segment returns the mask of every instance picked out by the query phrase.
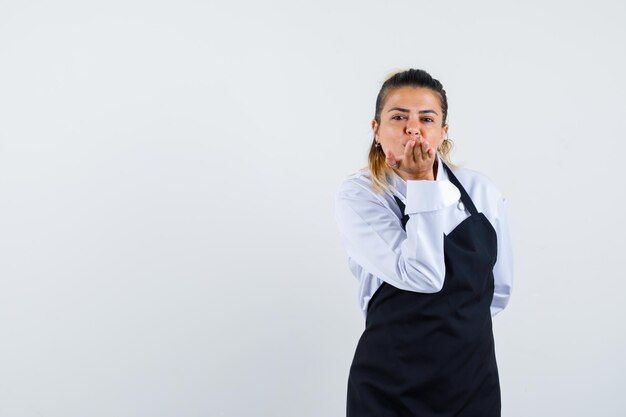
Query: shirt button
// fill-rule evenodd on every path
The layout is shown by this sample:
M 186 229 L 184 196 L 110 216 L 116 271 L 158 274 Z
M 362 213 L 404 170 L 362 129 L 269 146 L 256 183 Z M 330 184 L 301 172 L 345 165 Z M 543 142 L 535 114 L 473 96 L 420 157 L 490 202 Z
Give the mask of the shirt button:
M 458 205 L 458 209 L 460 210 L 464 210 L 464 204 L 461 202 L 459 202 Z

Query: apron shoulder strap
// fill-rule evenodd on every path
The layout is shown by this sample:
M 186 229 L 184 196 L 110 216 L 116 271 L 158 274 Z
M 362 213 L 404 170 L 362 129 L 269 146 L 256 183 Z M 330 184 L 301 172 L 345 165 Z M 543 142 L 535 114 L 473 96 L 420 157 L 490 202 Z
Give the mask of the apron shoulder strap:
M 402 216 L 401 221 L 402 227 L 405 231 L 406 229 L 406 225 L 409 219 L 409 215 L 405 214 L 405 205 L 398 197 L 394 195 L 394 198 L 400 209 Z
M 450 180 L 459 190 L 461 194 L 461 200 L 465 205 L 469 211 L 472 215 L 479 214 L 473 202 L 466 191 L 452 171 L 447 165 L 442 162 L 442 164 L 446 171 L 448 175 Z

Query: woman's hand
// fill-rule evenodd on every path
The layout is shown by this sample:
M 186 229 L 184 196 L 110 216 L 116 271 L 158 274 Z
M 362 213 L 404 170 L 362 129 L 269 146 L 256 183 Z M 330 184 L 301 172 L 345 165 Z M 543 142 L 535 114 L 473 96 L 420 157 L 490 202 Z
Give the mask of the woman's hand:
M 423 138 L 420 137 L 416 140 L 410 140 L 405 146 L 403 155 L 397 157 L 390 149 L 386 153 L 386 163 L 394 169 L 402 171 L 407 174 L 409 180 L 434 180 L 434 176 L 433 167 L 436 153 Z

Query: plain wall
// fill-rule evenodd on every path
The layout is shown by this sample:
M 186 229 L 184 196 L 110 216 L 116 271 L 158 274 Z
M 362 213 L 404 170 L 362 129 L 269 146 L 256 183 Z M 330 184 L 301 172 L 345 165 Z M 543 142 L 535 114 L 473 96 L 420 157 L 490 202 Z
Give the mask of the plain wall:
M 357 302 L 357 282 L 349 273 L 333 217 L 333 196 L 341 180 L 365 164 L 376 93 L 390 71 L 412 67 L 425 69 L 442 81 L 448 93 L 450 134 L 456 145 L 452 160 L 489 176 L 508 198 L 515 253 L 515 286 L 509 307 L 494 322 L 503 397 L 503 417 L 624 415 L 626 278 L 622 269 L 625 193 L 622 170 L 626 124 L 625 2 L 621 1 L 481 1 L 223 2 L 130 0 L 99 2 L 0 1 L 0 413 L 1 417 L 198 416 L 326 417 L 344 415 L 348 371 L 364 321 Z

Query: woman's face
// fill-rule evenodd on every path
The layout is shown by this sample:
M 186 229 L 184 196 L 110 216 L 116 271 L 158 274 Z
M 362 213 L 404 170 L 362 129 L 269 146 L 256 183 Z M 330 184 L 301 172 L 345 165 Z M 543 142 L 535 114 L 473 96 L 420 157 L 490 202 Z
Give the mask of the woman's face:
M 380 143 L 386 155 L 389 149 L 397 156 L 402 155 L 407 142 L 412 139 L 416 139 L 421 136 L 435 152 L 440 147 L 444 140 L 448 129 L 448 125 L 442 126 L 442 112 L 440 99 L 437 93 L 427 88 L 406 86 L 398 88 L 389 92 L 380 115 L 380 125 L 373 119 L 372 126 L 376 141 Z

